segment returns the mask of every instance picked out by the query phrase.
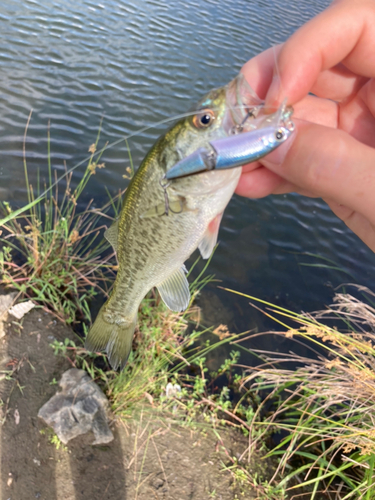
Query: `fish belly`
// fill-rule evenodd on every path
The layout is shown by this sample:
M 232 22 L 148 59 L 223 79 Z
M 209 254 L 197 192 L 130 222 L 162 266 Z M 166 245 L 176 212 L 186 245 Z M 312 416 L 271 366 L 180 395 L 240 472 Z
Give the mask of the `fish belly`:
M 161 283 L 183 266 L 184 263 L 198 247 L 205 235 L 209 225 L 218 215 L 222 213 L 230 200 L 236 187 L 241 172 L 241 168 L 230 171 L 212 172 L 201 175 L 194 181 L 200 184 L 203 194 L 199 191 L 199 187 L 189 184 L 185 190 L 181 185 L 175 190 L 175 194 L 183 195 L 186 199 L 186 209 L 181 213 L 143 219 L 139 218 L 127 242 L 127 250 L 118 278 L 123 281 L 122 291 L 127 295 L 126 302 L 135 302 L 137 308 L 140 301 L 151 288 Z

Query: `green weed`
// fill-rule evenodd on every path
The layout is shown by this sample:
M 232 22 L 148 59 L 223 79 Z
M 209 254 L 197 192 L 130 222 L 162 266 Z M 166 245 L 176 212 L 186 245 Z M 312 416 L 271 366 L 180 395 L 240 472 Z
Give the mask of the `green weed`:
M 64 452 L 69 452 L 69 451 L 68 447 L 64 445 L 57 435 L 55 433 L 50 427 L 46 427 L 48 428 L 42 429 L 38 432 L 42 435 L 46 435 L 49 443 L 53 445 L 54 446 L 56 450 L 60 450 Z
M 61 183 L 56 185 L 54 192 L 50 188 L 54 185 L 48 138 L 48 181 L 44 188 L 44 196 L 38 203 L 33 204 L 41 192 L 39 178 L 36 190 L 28 182 L 28 174 L 25 156 L 24 161 L 25 178 L 28 192 L 29 209 L 21 216 L 15 216 L 2 226 L 0 233 L 0 274 L 4 285 L 19 292 L 19 296 L 31 299 L 51 312 L 59 319 L 69 324 L 79 320 L 90 321 L 89 303 L 97 293 L 108 294 L 107 284 L 108 276 L 115 268 L 114 254 L 109 252 L 109 244 L 102 238 L 103 224 L 103 216 L 111 208 L 118 213 L 121 195 L 111 200 L 100 210 L 92 209 L 92 199 L 83 212 L 77 214 L 77 202 L 97 168 L 104 168 L 104 163 L 100 163 L 100 153 L 94 161 L 94 155 L 99 141 L 100 129 L 95 142 L 90 147 L 91 157 L 83 176 L 75 189 L 71 188 L 71 174 L 66 175 L 64 188 L 61 193 Z M 0 211 L 3 216 L 16 214 L 7 202 L 1 202 Z

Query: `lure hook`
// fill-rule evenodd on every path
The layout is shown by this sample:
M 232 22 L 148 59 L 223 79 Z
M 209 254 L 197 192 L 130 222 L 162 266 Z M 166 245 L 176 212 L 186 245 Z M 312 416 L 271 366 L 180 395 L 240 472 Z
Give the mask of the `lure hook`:
M 243 119 L 241 123 L 236 125 L 232 127 L 231 131 L 231 135 L 234 135 L 242 132 L 244 126 L 246 121 L 251 117 L 256 117 L 256 115 L 254 111 L 255 108 L 250 108 L 249 110 L 248 108 L 246 115 Z

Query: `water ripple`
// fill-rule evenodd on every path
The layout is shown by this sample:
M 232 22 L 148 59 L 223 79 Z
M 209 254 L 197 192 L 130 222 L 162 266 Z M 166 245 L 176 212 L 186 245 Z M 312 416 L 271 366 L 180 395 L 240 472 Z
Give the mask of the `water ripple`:
M 71 166 L 86 157 L 89 145 L 95 140 L 100 121 L 104 117 L 101 140 L 111 142 L 168 116 L 172 117 L 188 109 L 208 89 L 222 85 L 233 77 L 247 58 L 272 45 L 282 42 L 304 22 L 328 5 L 329 0 L 318 0 L 313 3 L 290 0 L 276 2 L 239 0 L 235 2 L 227 0 L 182 1 L 148 0 L 141 2 L 118 0 L 96 3 L 91 0 L 53 0 L 49 2 L 11 0 L 0 5 L 0 27 L 5 43 L 0 50 L 1 73 L 0 78 L 0 145 L 1 163 L 0 170 L 1 198 L 12 192 L 12 204 L 26 201 L 26 192 L 19 180 L 23 178 L 22 149 L 24 131 L 30 109 L 34 109 L 26 143 L 31 183 L 36 181 L 38 170 L 47 169 L 47 129 L 50 121 L 51 148 L 54 167 L 62 172 L 65 160 Z M 210 270 L 227 283 L 271 300 L 275 297 L 305 309 L 327 298 L 326 280 L 336 285 L 346 278 L 345 271 L 351 271 L 359 282 L 371 285 L 374 256 L 332 213 L 322 201 L 287 195 L 257 201 L 234 198 L 224 216 L 220 236 L 221 242 Z M 107 168 L 98 172 L 92 182 L 89 195 L 97 198 L 97 205 L 105 196 L 104 184 L 113 192 L 125 183 L 122 177 L 129 160 L 125 142 L 103 154 Z M 133 138 L 130 144 L 136 166 L 164 127 L 157 127 Z M 308 254 L 319 255 L 318 263 L 330 258 L 342 271 L 305 267 L 312 262 Z M 77 183 L 82 167 L 73 178 L 73 186 Z

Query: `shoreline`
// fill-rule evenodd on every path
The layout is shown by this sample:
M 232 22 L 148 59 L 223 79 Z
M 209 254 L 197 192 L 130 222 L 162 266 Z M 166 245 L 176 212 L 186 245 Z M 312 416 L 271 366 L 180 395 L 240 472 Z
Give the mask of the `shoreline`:
M 244 498 L 240 491 L 244 489 L 234 486 L 230 472 L 222 472 L 223 465 L 228 459 L 224 450 L 230 449 L 233 454 L 239 456 L 247 446 L 247 439 L 237 431 L 228 429 L 219 432 L 224 441 L 222 445 L 215 434 L 205 430 L 194 430 L 173 424 L 156 413 L 140 412 L 139 418 L 125 424 L 113 420 L 111 426 L 115 436 L 114 441 L 105 446 L 92 446 L 92 435 L 88 434 L 74 439 L 65 446 L 53 439 L 54 433 L 37 416 L 38 410 L 57 390 L 56 382 L 64 371 L 72 367 L 72 362 L 60 355 L 55 356 L 49 344 L 55 339 L 62 343 L 67 338 L 73 341 L 76 337 L 71 329 L 54 320 L 53 316 L 35 308 L 24 317 L 22 330 L 14 324 L 6 327 L 7 333 L 1 340 L 0 366 L 2 371 L 12 369 L 13 373 L 9 380 L 3 379 L 0 384 L 0 391 L 3 402 L 2 417 L 5 421 L 0 428 L 1 433 L 2 497 L 14 499 L 39 498 L 43 500 L 81 500 L 109 498 L 113 500 L 158 498 L 168 500 L 184 500 L 209 498 L 227 500 L 238 498 L 255 499 L 249 488 Z

